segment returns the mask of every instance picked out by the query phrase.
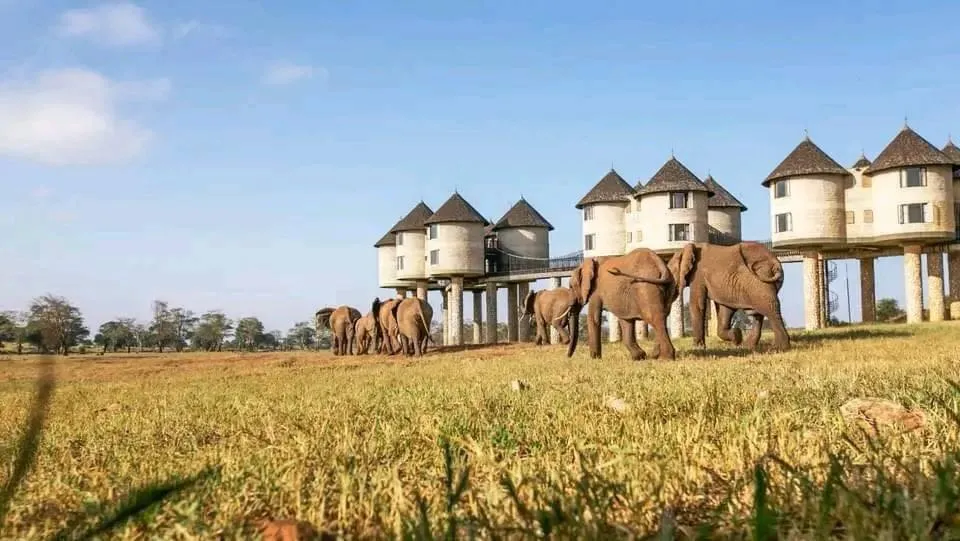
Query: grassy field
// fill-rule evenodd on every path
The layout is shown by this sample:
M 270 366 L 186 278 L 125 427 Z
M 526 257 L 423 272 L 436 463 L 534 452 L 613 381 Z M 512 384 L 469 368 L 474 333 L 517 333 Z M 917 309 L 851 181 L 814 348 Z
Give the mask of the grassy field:
M 36 462 L 13 501 L 1 534 L 4 539 L 46 538 L 69 521 L 81 524 L 84 512 L 115 502 L 143 483 L 190 475 L 210 466 L 219 467 L 217 475 L 172 496 L 167 502 L 115 530 L 117 538 L 249 538 L 258 518 L 295 518 L 349 538 L 442 537 L 451 526 L 463 537 L 525 538 L 551 531 L 562 538 L 692 537 L 714 530 L 710 537 L 803 539 L 833 536 L 866 539 L 953 538 L 960 480 L 955 464 L 960 425 L 953 420 L 960 396 L 947 382 L 960 380 L 960 324 L 950 323 L 845 328 L 811 334 L 793 333 L 795 349 L 783 354 L 749 354 L 711 340 L 708 352 L 690 352 L 688 339 L 678 340 L 678 361 L 629 361 L 620 345 L 605 345 L 605 359 L 590 360 L 583 345 L 573 359 L 565 359 L 562 346 L 513 345 L 429 355 L 420 360 L 371 356 L 335 358 L 323 353 L 79 355 L 56 360 L 57 384 Z M 0 456 L 9 465 L 32 400 L 40 359 L 0 356 Z M 838 407 L 853 397 L 883 397 L 926 411 L 927 426 L 909 433 L 884 431 L 874 440 L 843 420 Z M 607 406 L 611 396 L 627 404 L 623 411 Z M 524 390 L 513 391 L 512 380 L 524 381 Z

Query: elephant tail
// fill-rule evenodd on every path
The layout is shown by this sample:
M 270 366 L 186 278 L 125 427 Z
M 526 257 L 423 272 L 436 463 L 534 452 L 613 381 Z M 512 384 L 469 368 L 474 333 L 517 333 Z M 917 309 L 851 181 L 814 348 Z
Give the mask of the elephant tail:
M 658 285 L 667 285 L 674 282 L 674 278 L 670 274 L 668 270 L 664 273 L 662 270 L 660 278 L 649 278 L 623 272 L 618 267 L 612 267 L 607 271 L 615 276 L 620 276 L 628 278 L 635 282 L 643 282 Z
M 537 293 L 531 289 L 526 296 L 523 302 L 523 309 L 521 313 L 521 319 L 530 316 L 534 315 L 534 305 Z
M 430 331 L 430 325 L 426 320 L 423 311 L 422 306 L 423 308 L 422 301 L 417 302 L 417 313 L 422 324 L 424 329 L 425 334 L 429 342 L 435 346 L 437 345 L 432 338 Z
M 576 349 L 579 336 L 579 327 L 580 313 L 583 305 L 576 301 L 569 307 L 568 311 L 570 334 L 570 340 L 568 345 L 567 356 L 568 358 L 572 356 Z

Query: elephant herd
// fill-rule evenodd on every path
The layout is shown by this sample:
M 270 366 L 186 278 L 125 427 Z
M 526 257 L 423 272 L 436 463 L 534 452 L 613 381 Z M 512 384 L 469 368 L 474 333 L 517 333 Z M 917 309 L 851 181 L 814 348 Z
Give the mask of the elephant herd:
M 675 351 L 667 327 L 667 319 L 674 302 L 686 287 L 690 288 L 689 304 L 694 346 L 704 348 L 707 302 L 713 302 L 717 312 L 718 337 L 739 346 L 744 338 L 739 328 L 732 328 L 732 315 L 741 308 L 754 321 L 744 344 L 754 350 L 758 344 L 764 318 L 769 319 L 774 335 L 773 346 L 776 351 L 790 349 L 790 340 L 782 318 L 779 296 L 784 276 L 782 265 L 775 255 L 763 245 L 755 242 L 741 242 L 730 246 L 705 243 L 688 243 L 666 262 L 651 249 L 639 248 L 623 255 L 586 258 L 571 274 L 569 287 L 530 292 L 521 305 L 521 318 L 531 317 L 536 325 L 536 344 L 549 343 L 548 328 L 555 327 L 570 358 L 577 348 L 581 310 L 587 308 L 587 336 L 591 358 L 601 358 L 600 324 L 603 310 L 611 312 L 619 321 L 621 339 L 635 361 L 647 357 L 636 341 L 635 324 L 641 320 L 652 327 L 655 341 L 651 355 L 661 359 L 675 359 Z M 316 312 L 317 330 L 328 328 L 333 334 L 333 354 L 363 354 L 371 350 L 383 354 L 422 355 L 430 338 L 429 328 L 433 313 L 430 303 L 416 297 L 374 300 L 370 312 L 363 316 L 353 307 L 324 308 Z
M 417 297 L 401 298 L 393 298 L 382 302 L 379 297 L 374 299 L 370 312 L 362 316 L 356 308 L 344 305 L 336 308 L 322 308 L 315 313 L 315 321 L 318 332 L 323 329 L 330 330 L 332 337 L 331 349 L 335 355 L 360 355 L 369 353 L 371 349 L 376 353 L 393 355 L 402 351 L 406 354 L 421 356 L 426 349 L 427 341 L 433 343 L 429 330 L 433 314 L 432 308 L 428 302 Z

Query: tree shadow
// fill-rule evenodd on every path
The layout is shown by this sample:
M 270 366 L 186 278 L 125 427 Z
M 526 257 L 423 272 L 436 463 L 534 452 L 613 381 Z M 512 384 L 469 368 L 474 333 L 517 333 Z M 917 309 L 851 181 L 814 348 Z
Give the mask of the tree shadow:
M 880 338 L 900 338 L 909 337 L 914 334 L 905 330 L 890 328 L 860 328 L 831 329 L 823 331 L 807 332 L 803 331 L 795 332 L 788 332 L 791 344 L 791 350 L 805 350 L 831 342 L 865 340 L 872 340 Z M 777 353 L 773 348 L 771 337 L 772 332 L 765 330 L 756 349 L 750 349 L 744 345 L 736 346 L 731 342 L 724 342 L 704 348 L 693 348 L 682 350 L 684 354 L 693 357 L 716 357 L 720 358 L 743 357 L 755 354 L 766 354 Z

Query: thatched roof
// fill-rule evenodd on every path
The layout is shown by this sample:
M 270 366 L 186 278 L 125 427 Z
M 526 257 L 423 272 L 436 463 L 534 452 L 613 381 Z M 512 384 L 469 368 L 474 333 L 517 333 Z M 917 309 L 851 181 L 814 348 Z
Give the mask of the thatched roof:
M 519 201 L 513 205 L 501 219 L 496 222 L 492 229 L 494 231 L 501 229 L 516 227 L 538 227 L 547 228 L 548 232 L 555 229 L 535 208 L 533 208 L 522 196 Z
M 871 162 L 862 152 L 859 158 L 852 166 L 855 169 L 863 169 L 869 167 L 871 164 Z
M 425 225 L 440 223 L 480 223 L 486 226 L 490 223 L 468 202 L 457 192 L 453 192 L 455 193 L 435 212 L 424 221 Z
M 699 178 L 673 156 L 671 156 L 646 184 L 635 192 L 638 197 L 647 194 L 677 191 L 701 191 L 713 196 L 713 191 L 708 188 Z
M 613 168 L 574 206 L 578 209 L 582 209 L 586 205 L 598 203 L 608 203 L 626 201 L 628 197 L 633 194 L 633 190 L 630 186 Z
M 849 175 L 848 171 L 811 141 L 809 137 L 805 138 L 761 183 L 764 187 L 768 187 L 772 181 L 793 176 L 810 175 Z
M 391 229 L 390 233 L 394 233 L 408 231 L 422 230 L 426 227 L 424 221 L 432 215 L 433 211 L 421 200 L 414 208 Z
M 379 247 L 394 246 L 396 245 L 396 234 L 388 231 L 383 237 L 374 244 L 374 247 L 379 248 Z
M 715 180 L 709 173 L 703 182 L 705 186 L 713 192 L 713 195 L 708 198 L 708 208 L 739 208 L 741 212 L 747 211 L 747 207 Z
M 901 130 L 876 158 L 871 165 L 865 172 L 871 174 L 890 169 L 913 166 L 932 165 L 953 165 L 953 161 L 943 152 L 905 125 Z

